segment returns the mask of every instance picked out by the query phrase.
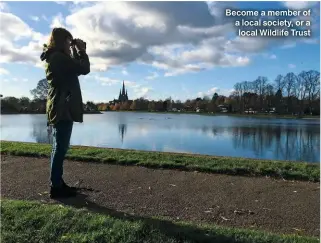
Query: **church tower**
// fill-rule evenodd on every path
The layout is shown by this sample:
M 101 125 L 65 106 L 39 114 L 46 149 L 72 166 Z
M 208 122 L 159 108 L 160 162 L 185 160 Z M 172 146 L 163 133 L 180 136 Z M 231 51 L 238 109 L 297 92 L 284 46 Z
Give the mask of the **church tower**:
M 123 102 L 128 101 L 128 96 L 126 88 L 125 90 L 125 85 L 123 80 L 123 85 L 121 90 L 120 91 L 118 101 Z

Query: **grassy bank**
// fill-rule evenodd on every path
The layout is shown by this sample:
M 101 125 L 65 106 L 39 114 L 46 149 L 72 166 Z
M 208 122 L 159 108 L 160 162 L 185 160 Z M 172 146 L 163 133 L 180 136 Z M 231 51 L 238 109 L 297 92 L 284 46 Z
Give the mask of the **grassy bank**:
M 229 228 L 205 225 L 195 225 L 184 222 L 174 222 L 157 219 L 149 219 L 132 216 L 128 217 L 105 212 L 104 214 L 99 214 L 90 212 L 83 209 L 76 209 L 60 205 L 51 205 L 38 202 L 11 200 L 2 200 L 1 205 L 2 220 L 1 227 L 1 242 L 8 243 L 52 242 L 75 242 L 79 243 L 86 242 L 90 243 L 101 242 L 116 243 L 153 242 L 157 243 L 194 242 L 246 243 L 266 243 L 270 242 L 287 243 L 315 243 L 319 242 L 317 238 L 309 237 L 302 237 L 294 235 L 278 235 L 269 233 L 250 230 Z
M 218 173 L 234 175 L 259 176 L 271 176 L 279 178 L 302 180 L 319 181 L 320 168 L 318 163 L 291 162 L 283 161 L 264 160 L 241 158 L 211 156 L 191 154 L 168 153 L 160 152 L 150 152 L 133 150 L 111 149 L 91 147 L 72 146 L 66 157 L 72 160 L 107 163 L 125 165 L 134 165 L 143 166 L 151 168 L 163 168 L 214 173 Z M 43 144 L 15 142 L 1 141 L 1 153 L 10 155 L 25 156 L 49 157 L 51 152 L 51 145 Z

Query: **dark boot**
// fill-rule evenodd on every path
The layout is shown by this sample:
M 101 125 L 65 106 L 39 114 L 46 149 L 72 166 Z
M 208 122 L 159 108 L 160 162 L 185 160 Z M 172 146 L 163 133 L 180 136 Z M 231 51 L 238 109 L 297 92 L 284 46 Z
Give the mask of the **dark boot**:
M 62 187 L 66 188 L 67 189 L 76 191 L 77 189 L 77 187 L 68 186 L 64 181 L 63 179 L 62 181 Z
M 60 186 L 62 187 L 51 187 L 50 192 L 50 198 L 62 198 L 75 197 L 77 194 L 76 190 L 70 188 L 65 186 Z

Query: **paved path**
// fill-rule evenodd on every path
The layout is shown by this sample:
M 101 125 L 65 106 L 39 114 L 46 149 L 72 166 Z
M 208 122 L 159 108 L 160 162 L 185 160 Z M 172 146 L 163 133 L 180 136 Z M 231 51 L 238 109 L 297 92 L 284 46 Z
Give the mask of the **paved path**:
M 169 217 L 175 220 L 184 220 L 211 223 L 226 226 L 232 226 L 266 230 L 271 232 L 284 233 L 298 233 L 304 235 L 319 236 L 319 219 L 320 213 L 319 206 L 320 200 L 319 183 L 284 181 L 264 177 L 256 178 L 198 173 L 194 172 L 184 172 L 173 170 L 156 170 L 139 167 L 127 167 L 115 165 L 65 161 L 65 179 L 67 183 L 74 184 L 81 180 L 80 187 L 91 188 L 95 190 L 82 190 L 82 194 L 73 199 L 63 200 L 63 203 L 79 207 L 86 207 L 93 210 L 99 208 L 120 211 L 129 214 L 148 217 L 155 216 Z M 1 167 L 1 188 L 2 198 L 8 198 L 34 200 L 39 200 L 57 203 L 48 197 L 49 159 L 2 156 Z

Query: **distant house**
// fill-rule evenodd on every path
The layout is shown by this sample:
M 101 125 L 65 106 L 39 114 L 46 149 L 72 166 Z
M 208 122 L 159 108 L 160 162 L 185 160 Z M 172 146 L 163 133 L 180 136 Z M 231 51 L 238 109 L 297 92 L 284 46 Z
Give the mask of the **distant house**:
M 258 112 L 256 111 L 251 108 L 247 109 L 249 110 L 244 111 L 244 113 L 251 114 L 255 114 Z
M 224 105 L 218 105 L 218 108 L 220 112 L 224 113 L 228 112 L 228 107 Z

